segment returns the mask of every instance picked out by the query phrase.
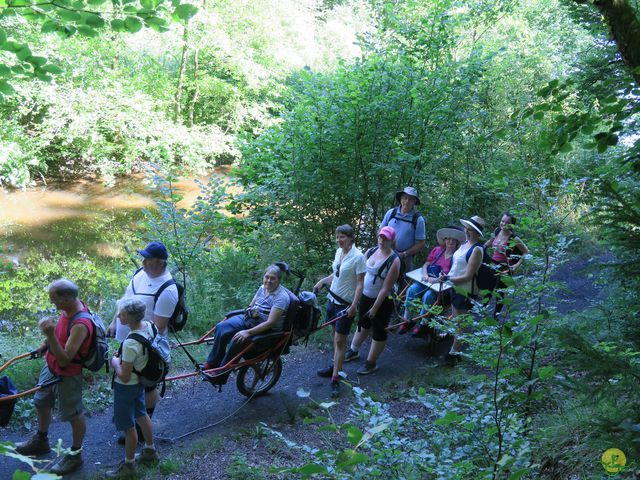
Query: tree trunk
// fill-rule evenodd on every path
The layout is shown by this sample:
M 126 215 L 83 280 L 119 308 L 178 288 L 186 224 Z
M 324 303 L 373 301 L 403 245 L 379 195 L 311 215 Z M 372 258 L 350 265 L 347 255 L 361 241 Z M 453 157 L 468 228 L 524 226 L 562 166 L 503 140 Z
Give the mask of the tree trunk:
M 184 26 L 182 52 L 179 73 L 177 87 L 176 85 L 174 112 L 174 121 L 177 122 L 180 120 L 181 112 L 182 90 L 183 90 L 188 56 L 188 39 L 189 29 L 188 24 Z
M 593 3 L 604 17 L 609 27 L 613 38 L 616 43 L 624 62 L 632 71 L 640 67 L 640 21 L 634 9 L 628 0 L 595 0 Z M 632 72 L 636 83 L 640 84 L 640 72 Z
M 199 48 L 195 48 L 194 55 L 193 80 L 193 93 L 189 105 L 188 113 L 187 126 L 189 127 L 193 126 L 194 122 L 194 117 L 195 105 L 198 99 L 199 93 L 199 89 L 197 80 L 198 76 L 199 60 Z

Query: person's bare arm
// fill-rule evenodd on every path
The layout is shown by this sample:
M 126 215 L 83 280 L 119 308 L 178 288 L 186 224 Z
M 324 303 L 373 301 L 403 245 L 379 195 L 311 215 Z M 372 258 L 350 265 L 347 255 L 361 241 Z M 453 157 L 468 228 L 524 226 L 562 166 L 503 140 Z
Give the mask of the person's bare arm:
M 46 338 L 50 351 L 54 356 L 61 367 L 65 367 L 71 364 L 74 358 L 77 354 L 84 340 L 87 338 L 88 330 L 86 326 L 80 323 L 72 325 L 69 337 L 65 345 L 62 346 L 55 335 L 55 325 L 53 321 L 48 318 L 40 322 L 40 327 Z
M 347 317 L 352 318 L 356 315 L 359 302 L 362 294 L 364 283 L 364 278 L 365 274 L 361 273 L 356 275 L 356 287 L 354 295 L 353 301 L 347 312 Z

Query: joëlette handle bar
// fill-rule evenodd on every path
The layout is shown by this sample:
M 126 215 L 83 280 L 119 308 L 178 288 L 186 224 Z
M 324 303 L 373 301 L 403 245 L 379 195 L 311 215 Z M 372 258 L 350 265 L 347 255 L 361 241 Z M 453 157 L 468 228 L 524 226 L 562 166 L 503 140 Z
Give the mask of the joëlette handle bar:
M 33 356 L 33 352 L 28 352 L 14 357 L 10 359 L 4 364 L 0 367 L 0 373 L 14 363 L 20 360 L 29 357 Z

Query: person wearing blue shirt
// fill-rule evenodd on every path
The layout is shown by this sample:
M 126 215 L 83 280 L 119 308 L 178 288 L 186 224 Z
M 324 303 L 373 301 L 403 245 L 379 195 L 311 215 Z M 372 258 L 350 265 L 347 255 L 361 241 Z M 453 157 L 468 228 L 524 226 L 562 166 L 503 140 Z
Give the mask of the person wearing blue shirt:
M 400 205 L 387 211 L 380 225 L 379 230 L 388 225 L 393 227 L 396 232 L 396 238 L 395 249 L 404 265 L 407 272 L 413 270 L 413 258 L 417 254 L 424 248 L 426 239 L 426 227 L 424 217 L 414 207 L 421 204 L 417 191 L 414 187 L 408 186 L 401 191 L 396 192 L 395 198 Z

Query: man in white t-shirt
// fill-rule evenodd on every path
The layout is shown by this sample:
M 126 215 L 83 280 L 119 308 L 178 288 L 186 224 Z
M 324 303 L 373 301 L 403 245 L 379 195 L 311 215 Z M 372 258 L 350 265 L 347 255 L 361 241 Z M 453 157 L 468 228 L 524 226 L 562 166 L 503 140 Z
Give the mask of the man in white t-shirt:
M 168 337 L 168 324 L 178 302 L 178 290 L 167 267 L 168 255 L 167 249 L 161 242 L 153 241 L 142 250 L 137 251 L 143 257 L 142 268 L 137 270 L 132 277 L 126 289 L 124 298 L 138 298 L 146 304 L 146 310 L 144 320 L 155 323 L 160 335 Z M 129 326 L 121 324 L 117 314 L 106 332 L 120 341 L 124 341 L 130 331 Z M 145 402 L 148 415 L 152 416 L 158 401 L 158 393 L 155 387 L 145 387 Z M 161 294 L 157 294 L 162 289 Z

